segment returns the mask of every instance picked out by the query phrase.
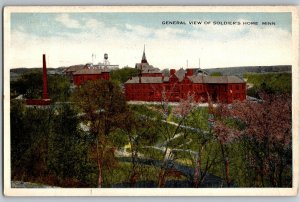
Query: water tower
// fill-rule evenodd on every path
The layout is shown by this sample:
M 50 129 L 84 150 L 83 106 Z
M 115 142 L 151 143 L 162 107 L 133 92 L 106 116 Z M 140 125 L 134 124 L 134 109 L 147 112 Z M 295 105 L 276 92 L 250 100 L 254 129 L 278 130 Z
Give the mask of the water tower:
M 110 65 L 110 63 L 108 59 L 108 55 L 106 52 L 104 55 L 104 59 L 103 63 L 106 67 L 106 65 Z

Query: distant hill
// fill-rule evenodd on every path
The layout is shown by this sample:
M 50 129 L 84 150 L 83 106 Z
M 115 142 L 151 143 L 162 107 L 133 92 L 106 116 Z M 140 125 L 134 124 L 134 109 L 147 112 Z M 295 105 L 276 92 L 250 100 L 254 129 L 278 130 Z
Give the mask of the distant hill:
M 279 72 L 291 72 L 292 65 L 277 65 L 275 66 L 251 66 L 233 67 L 214 68 L 210 69 L 204 69 L 209 75 L 212 73 L 219 72 L 223 75 L 235 75 L 241 77 L 246 73 L 260 73 Z

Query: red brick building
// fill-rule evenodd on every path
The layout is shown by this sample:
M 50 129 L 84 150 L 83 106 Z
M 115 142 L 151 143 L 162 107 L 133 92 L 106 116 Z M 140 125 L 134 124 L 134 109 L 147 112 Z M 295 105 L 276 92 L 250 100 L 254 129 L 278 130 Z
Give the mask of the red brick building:
M 78 86 L 89 80 L 99 80 L 97 79 L 109 80 L 110 78 L 110 70 L 119 68 L 119 65 L 112 65 L 108 60 L 108 55 L 106 52 L 104 55 L 104 59 L 103 63 L 99 62 L 98 64 L 88 63 L 85 65 L 77 65 L 71 66 L 65 69 L 64 72 L 66 75 L 70 77 L 70 78 L 71 83 L 73 83 L 77 86 Z M 94 57 L 94 53 L 92 56 Z
M 177 102 L 181 99 L 185 99 L 189 94 L 193 94 L 196 101 L 207 101 L 209 97 L 215 102 L 220 102 L 231 103 L 235 100 L 239 100 L 241 101 L 246 99 L 246 84 L 244 80 L 234 76 L 209 76 L 198 73 L 197 69 L 186 69 L 188 70 L 181 69 L 177 71 L 173 69 L 170 70 L 170 76 L 165 76 L 153 69 L 157 69 L 149 65 L 146 59 L 145 52 L 143 52 L 142 62 L 137 64 L 136 66 L 140 71 L 139 77 L 134 77 L 128 80 L 125 84 L 125 94 L 127 100 L 140 101 L 160 101 L 163 99 L 173 102 Z M 155 72 L 155 74 L 145 72 L 145 70 Z
M 73 73 L 72 78 L 73 76 L 73 83 L 77 86 L 78 86 L 89 80 L 99 80 L 97 79 L 109 80 L 110 78 L 109 70 L 107 69 L 99 69 L 86 68 L 79 70 Z

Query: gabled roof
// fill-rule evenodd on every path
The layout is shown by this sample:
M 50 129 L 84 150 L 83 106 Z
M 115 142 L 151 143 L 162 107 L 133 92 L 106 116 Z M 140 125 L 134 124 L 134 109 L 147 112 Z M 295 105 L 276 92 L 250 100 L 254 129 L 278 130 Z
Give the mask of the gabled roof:
M 208 83 L 212 84 L 217 83 L 219 84 L 224 83 L 224 84 L 231 83 L 244 83 L 246 82 L 242 79 L 236 76 L 209 76 L 196 75 L 188 77 L 193 83 Z
M 161 73 L 159 68 L 153 68 L 152 66 L 148 66 L 144 68 L 142 72 L 143 73 Z
M 73 75 L 77 75 L 88 74 L 101 74 L 103 71 L 99 69 L 82 69 L 80 70 L 79 70 L 73 73 Z
M 149 63 L 136 63 L 135 68 L 142 70 L 146 69 L 147 68 L 153 68 L 153 66 L 148 64 Z
M 169 77 L 169 79 L 176 80 L 179 80 L 177 76 L 175 75 L 177 74 L 173 74 L 172 76 L 172 73 Z M 175 79 L 173 79 L 173 78 L 174 78 Z
M 186 72 L 182 67 L 181 70 L 180 68 L 177 72 L 176 70 L 175 76 L 176 75 L 180 83 L 182 81 L 185 76 Z
M 187 77 L 194 83 L 204 83 L 204 81 L 203 76 L 198 75 L 195 75 Z
M 162 77 L 141 77 L 140 80 L 141 78 L 141 83 L 162 83 Z M 139 83 L 139 77 L 134 77 L 125 82 L 126 84 L 131 83 Z
M 204 77 L 205 84 L 206 83 L 244 83 L 246 82 L 242 79 L 236 76 L 206 76 L 208 77 Z

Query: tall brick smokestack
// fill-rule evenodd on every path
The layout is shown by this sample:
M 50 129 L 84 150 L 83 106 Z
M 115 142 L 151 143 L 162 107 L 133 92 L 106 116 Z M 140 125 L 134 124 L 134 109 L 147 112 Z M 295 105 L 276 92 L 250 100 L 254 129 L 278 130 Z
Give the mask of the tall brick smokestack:
M 48 92 L 48 87 L 47 74 L 46 59 L 46 57 L 44 53 L 43 56 L 43 93 L 42 98 L 45 99 L 49 99 Z

